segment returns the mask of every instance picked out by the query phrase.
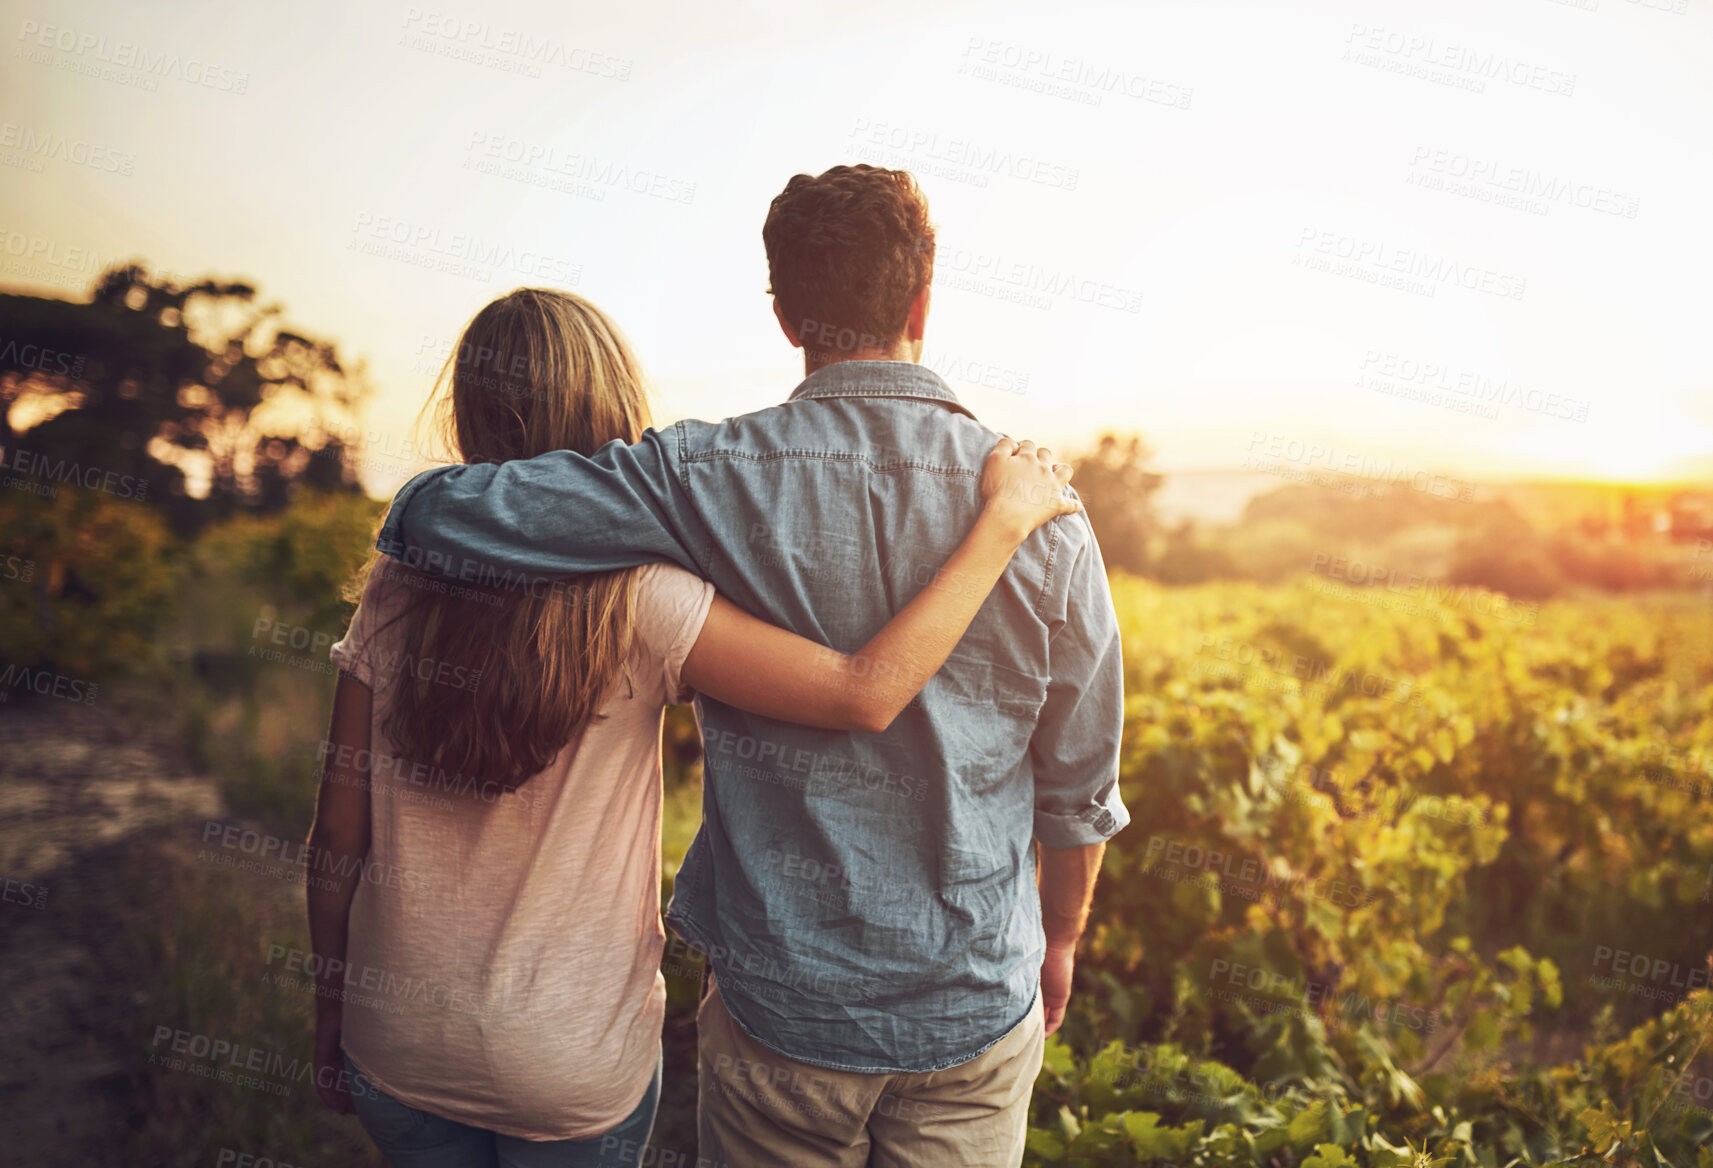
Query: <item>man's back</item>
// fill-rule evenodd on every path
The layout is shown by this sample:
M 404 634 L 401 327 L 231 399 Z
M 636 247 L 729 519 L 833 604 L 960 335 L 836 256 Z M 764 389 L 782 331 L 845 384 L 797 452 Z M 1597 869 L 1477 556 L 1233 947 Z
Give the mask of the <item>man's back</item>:
M 704 822 L 678 876 L 668 922 L 711 958 L 728 1010 L 756 1039 L 800 1061 L 854 1070 L 921 1071 L 963 1063 L 1005 1034 L 1033 1005 L 1043 944 L 1030 838 L 1061 848 L 1104 841 L 1127 820 L 1116 791 L 1121 682 L 1117 632 L 1098 550 L 1083 515 L 1054 520 L 1027 540 L 947 664 L 889 729 L 876 735 L 816 731 L 699 698 L 705 750 Z M 841 362 L 814 373 L 784 405 L 720 423 L 682 422 L 657 435 L 655 465 L 618 467 L 623 492 L 576 467 L 572 484 L 554 483 L 566 522 L 603 547 L 604 562 L 565 560 L 580 569 L 612 565 L 611 544 L 632 538 L 639 560 L 665 554 L 710 579 L 723 594 L 756 615 L 846 652 L 856 651 L 923 587 L 960 587 L 937 572 L 980 510 L 980 467 L 996 436 L 968 415 L 934 374 L 910 362 Z M 516 564 L 503 522 L 492 544 L 468 532 L 460 545 L 503 567 L 541 565 L 538 554 Z M 500 498 L 526 495 L 520 479 L 499 484 Z M 432 533 L 407 519 L 413 545 Z

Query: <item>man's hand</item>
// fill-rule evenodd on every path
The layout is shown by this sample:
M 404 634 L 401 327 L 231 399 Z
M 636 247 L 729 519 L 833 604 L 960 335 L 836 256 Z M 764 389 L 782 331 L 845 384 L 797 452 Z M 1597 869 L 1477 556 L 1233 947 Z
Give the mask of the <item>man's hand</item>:
M 1092 893 L 1105 850 L 1105 842 L 1061 849 L 1041 847 L 1038 872 L 1046 952 L 1041 971 L 1041 987 L 1047 1035 L 1054 1033 L 1062 1023 L 1071 993 L 1076 945 L 1086 925 Z
M 349 1095 L 344 1058 L 341 1046 L 342 1028 L 342 1014 L 317 1012 L 315 1047 L 315 1072 L 317 1093 L 324 1103 L 338 1113 L 351 1114 L 355 1111 Z
M 1053 1035 L 1063 1022 L 1071 992 L 1075 957 L 1075 945 L 1056 945 L 1048 943 L 1041 971 L 1040 992 L 1042 996 L 1045 1021 L 1045 1035 Z

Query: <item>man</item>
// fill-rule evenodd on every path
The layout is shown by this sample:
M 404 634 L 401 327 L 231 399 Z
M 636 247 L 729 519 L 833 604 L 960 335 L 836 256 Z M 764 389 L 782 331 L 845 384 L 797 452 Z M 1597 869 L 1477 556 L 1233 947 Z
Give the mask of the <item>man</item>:
M 1030 1094 L 1045 1036 L 1060 1025 L 1103 844 L 1129 820 L 1117 791 L 1122 704 L 1119 635 L 1099 551 L 1084 515 L 1051 521 L 1026 542 L 950 660 L 907 711 L 881 733 L 845 734 L 806 729 L 697 699 L 705 749 L 703 824 L 678 874 L 667 922 L 708 957 L 711 974 L 699 1012 L 701 1157 L 714 1165 L 995 1165 L 1020 1162 Z M 418 476 L 399 493 L 378 543 L 382 551 L 450 577 L 559 576 L 671 559 L 755 614 L 840 649 L 855 649 L 923 587 L 959 587 L 933 572 L 974 521 L 983 459 L 996 439 L 920 361 L 935 244 L 925 201 L 907 172 L 843 166 L 793 178 L 772 204 L 763 232 L 777 319 L 788 340 L 805 350 L 805 379 L 782 405 L 718 423 L 686 421 L 585 458 L 563 451 L 516 463 L 447 467 Z

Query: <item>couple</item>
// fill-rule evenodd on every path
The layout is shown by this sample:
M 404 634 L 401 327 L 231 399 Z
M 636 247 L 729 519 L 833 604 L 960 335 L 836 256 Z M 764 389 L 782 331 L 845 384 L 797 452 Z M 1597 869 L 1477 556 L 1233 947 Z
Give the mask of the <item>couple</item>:
M 661 1080 L 660 731 L 663 707 L 694 698 L 704 746 L 702 823 L 677 876 L 666 922 L 707 960 L 698 1012 L 699 1164 L 709 1167 L 1018 1164 L 1045 1037 L 1060 1025 L 1103 846 L 1129 819 L 1117 793 L 1123 686 L 1118 631 L 1098 546 L 1050 451 L 996 436 L 920 363 L 935 248 L 926 202 L 909 173 L 860 165 L 793 177 L 771 205 L 763 231 L 778 325 L 805 354 L 805 378 L 784 404 L 725 421 L 650 428 L 639 370 L 624 340 L 595 307 L 570 294 L 522 289 L 482 309 L 461 337 L 443 407 L 463 464 L 420 474 L 394 498 L 348 634 L 332 651 L 340 672 L 311 842 L 341 875 L 310 889 L 310 925 L 319 968 L 316 1056 L 327 1102 L 357 1115 L 394 1166 L 639 1164 L 653 1121 Z

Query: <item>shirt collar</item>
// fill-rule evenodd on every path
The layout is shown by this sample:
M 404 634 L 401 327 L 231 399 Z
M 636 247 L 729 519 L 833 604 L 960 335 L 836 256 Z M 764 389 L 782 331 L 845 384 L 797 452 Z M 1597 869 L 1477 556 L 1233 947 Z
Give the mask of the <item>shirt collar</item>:
M 787 400 L 864 397 L 905 398 L 938 402 L 951 410 L 974 419 L 976 415 L 961 403 L 939 375 L 917 362 L 852 360 L 833 363 L 818 370 L 798 385 Z

